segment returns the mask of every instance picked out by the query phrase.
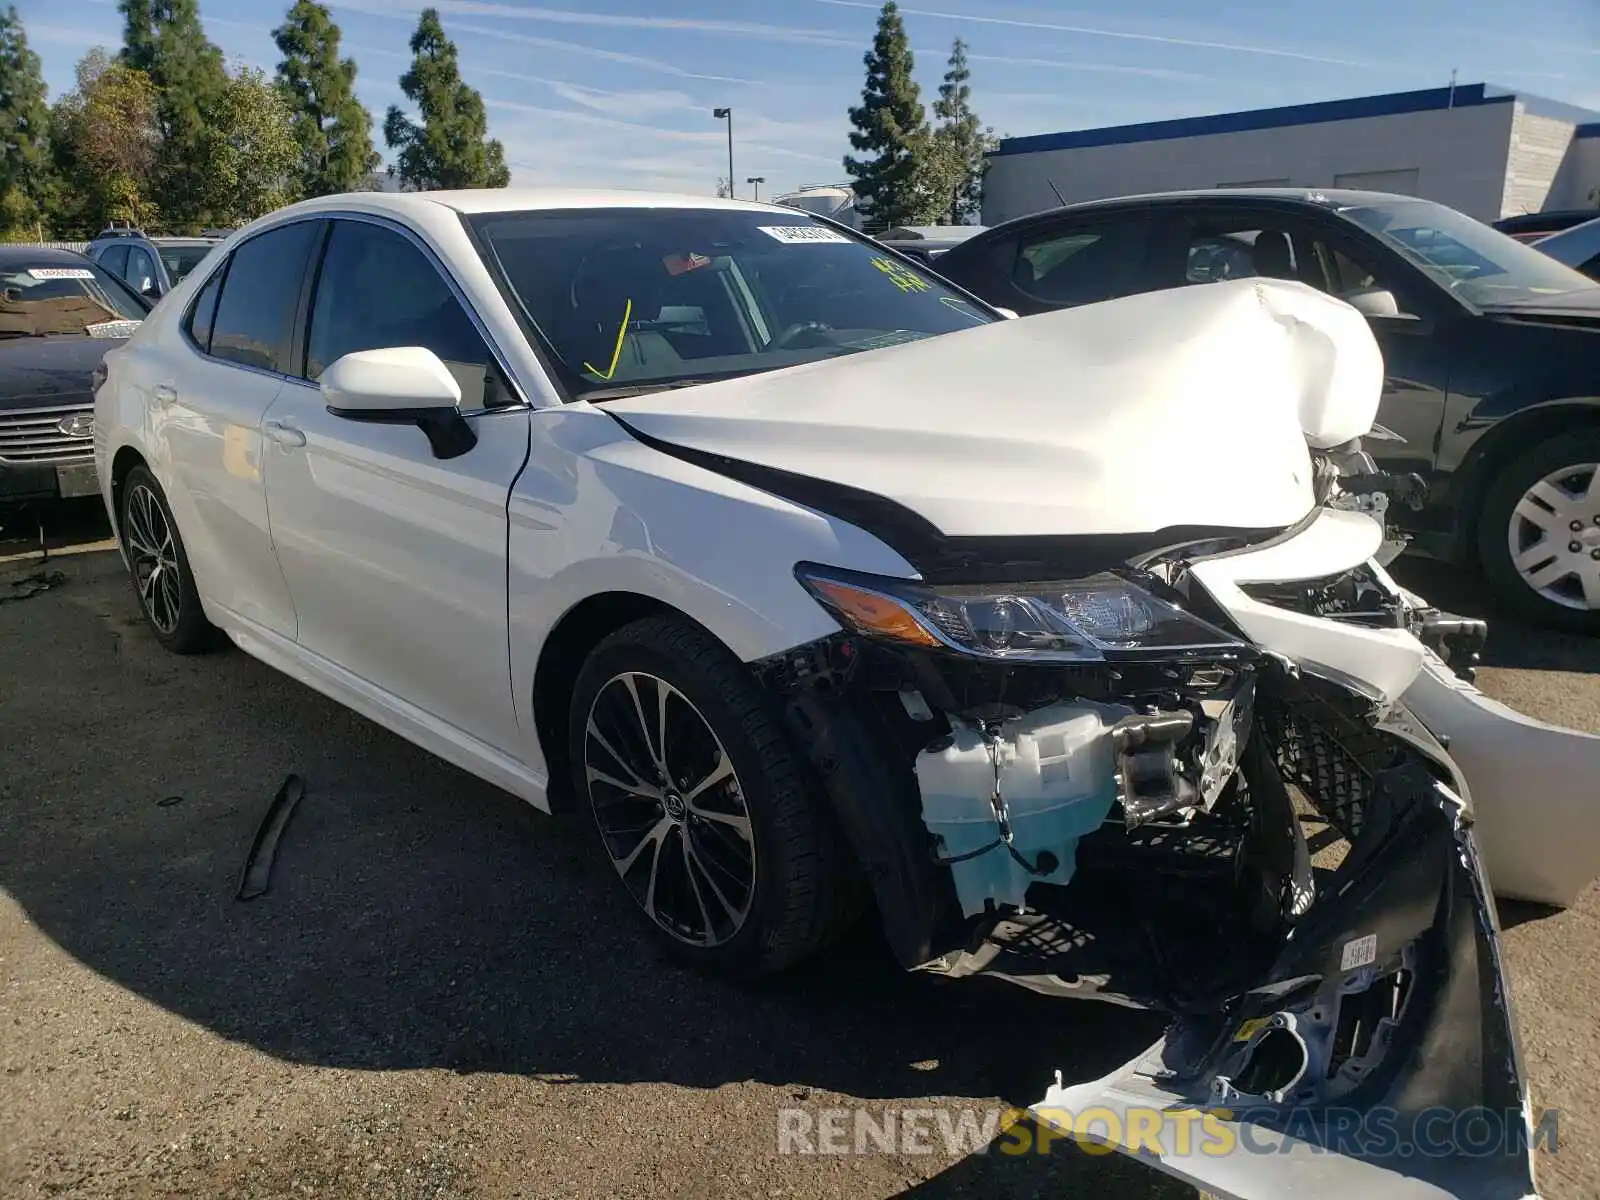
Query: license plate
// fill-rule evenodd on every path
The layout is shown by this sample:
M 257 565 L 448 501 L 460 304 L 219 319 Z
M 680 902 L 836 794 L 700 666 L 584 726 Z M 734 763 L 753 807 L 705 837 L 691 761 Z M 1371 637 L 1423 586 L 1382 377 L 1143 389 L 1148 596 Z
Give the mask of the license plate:
M 100 491 L 96 470 L 93 464 L 62 466 L 56 468 L 58 490 L 61 497 L 68 498 L 99 495 Z

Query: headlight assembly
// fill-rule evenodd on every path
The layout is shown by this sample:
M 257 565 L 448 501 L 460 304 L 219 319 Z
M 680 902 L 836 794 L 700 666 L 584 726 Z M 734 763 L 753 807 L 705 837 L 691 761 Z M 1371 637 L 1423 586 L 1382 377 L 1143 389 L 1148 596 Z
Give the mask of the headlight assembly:
M 1245 643 L 1129 580 L 1108 572 L 1070 581 L 967 587 L 931 587 L 919 582 L 858 574 L 802 562 L 796 569 L 797 578 L 847 629 L 864 636 L 908 646 L 957 652 L 993 660 L 1043 662 L 1090 662 L 1116 658 L 1244 650 Z

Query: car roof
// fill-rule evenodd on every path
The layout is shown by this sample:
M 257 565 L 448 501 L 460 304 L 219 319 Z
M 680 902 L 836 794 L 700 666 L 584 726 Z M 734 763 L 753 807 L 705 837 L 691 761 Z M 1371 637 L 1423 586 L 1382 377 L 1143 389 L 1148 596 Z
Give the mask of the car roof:
M 10 268 L 32 266 L 81 266 L 89 262 L 85 256 L 76 251 L 65 249 L 14 244 L 0 245 L 0 268 Z
M 1167 206 L 1208 206 L 1220 203 L 1279 208 L 1302 207 L 1336 212 L 1342 209 L 1373 204 L 1401 202 L 1436 203 L 1416 197 L 1373 191 L 1327 188 L 1212 188 L 1149 193 L 1084 201 L 1023 216 L 993 227 L 965 243 L 986 242 L 995 231 L 1068 215 Z
M 276 214 L 353 209 L 415 218 L 442 208 L 464 215 L 498 212 L 614 208 L 673 208 L 744 211 L 763 211 L 785 216 L 810 215 L 789 207 L 720 198 L 659 192 L 540 187 L 510 187 L 483 189 L 411 192 L 358 192 L 334 194 L 300 202 Z

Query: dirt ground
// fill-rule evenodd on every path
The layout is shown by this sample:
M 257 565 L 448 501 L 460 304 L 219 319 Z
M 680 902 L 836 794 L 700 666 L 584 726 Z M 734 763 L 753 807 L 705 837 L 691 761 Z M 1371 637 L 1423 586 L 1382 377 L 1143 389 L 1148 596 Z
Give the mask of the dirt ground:
M 1190 1197 L 1194 1193 L 1128 1160 L 1079 1153 L 802 1156 L 775 1153 L 778 1109 L 982 1110 L 1037 1100 L 1058 1068 L 1070 1082 L 1109 1071 L 1150 1043 L 1162 1022 L 1106 1006 L 1050 1001 L 1004 986 L 913 978 L 894 969 L 870 932 L 799 974 L 752 989 L 718 985 L 655 960 L 578 820 L 550 820 L 235 651 L 191 660 L 166 656 L 144 631 L 115 553 L 96 550 L 51 560 L 63 583 L 0 612 L 0 1196 L 749 1197 Z M 1502 912 L 1533 1103 L 1562 1110 L 1559 1153 L 1540 1160 L 1542 1189 L 1554 1200 L 1600 1195 L 1600 891 L 1572 910 Z M 1507 623 L 1493 635 L 1485 689 L 1530 713 L 1600 731 L 1600 644 L 1521 632 Z M 246 904 L 232 899 L 258 822 L 289 772 L 307 781 L 266 896 Z M 1438 567 L 1411 567 L 1409 584 L 1470 611 L 1477 599 Z M 37 563 L 0 563 L 1 596 Z

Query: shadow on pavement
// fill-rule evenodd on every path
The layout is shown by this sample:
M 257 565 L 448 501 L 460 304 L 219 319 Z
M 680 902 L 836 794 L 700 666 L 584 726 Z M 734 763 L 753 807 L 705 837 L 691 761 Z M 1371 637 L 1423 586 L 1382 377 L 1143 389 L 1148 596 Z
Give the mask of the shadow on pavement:
M 96 496 L 63 501 L 0 504 L 0 558 L 21 554 L 38 553 L 42 547 L 51 553 L 106 540 L 112 535 L 103 502 Z
M 720 985 L 657 960 L 579 819 L 551 820 L 237 652 L 187 659 L 165 655 L 143 629 L 114 554 L 63 559 L 67 586 L 0 612 L 0 710 L 5 710 L 9 766 L 0 781 L 0 883 L 49 937 L 93 970 L 166 1010 L 286 1061 L 364 1069 L 443 1068 L 587 1082 L 659 1081 L 705 1089 L 741 1079 L 808 1087 L 864 1098 L 945 1096 L 1037 1101 L 1058 1068 L 1072 1081 L 1105 1073 L 1133 1056 L 1160 1033 L 1162 1020 L 1101 1005 L 1053 1002 L 1000 984 L 948 983 L 899 972 L 868 930 L 811 967 L 753 989 Z M 264 898 L 234 902 L 241 866 L 265 808 L 289 771 L 307 780 Z

